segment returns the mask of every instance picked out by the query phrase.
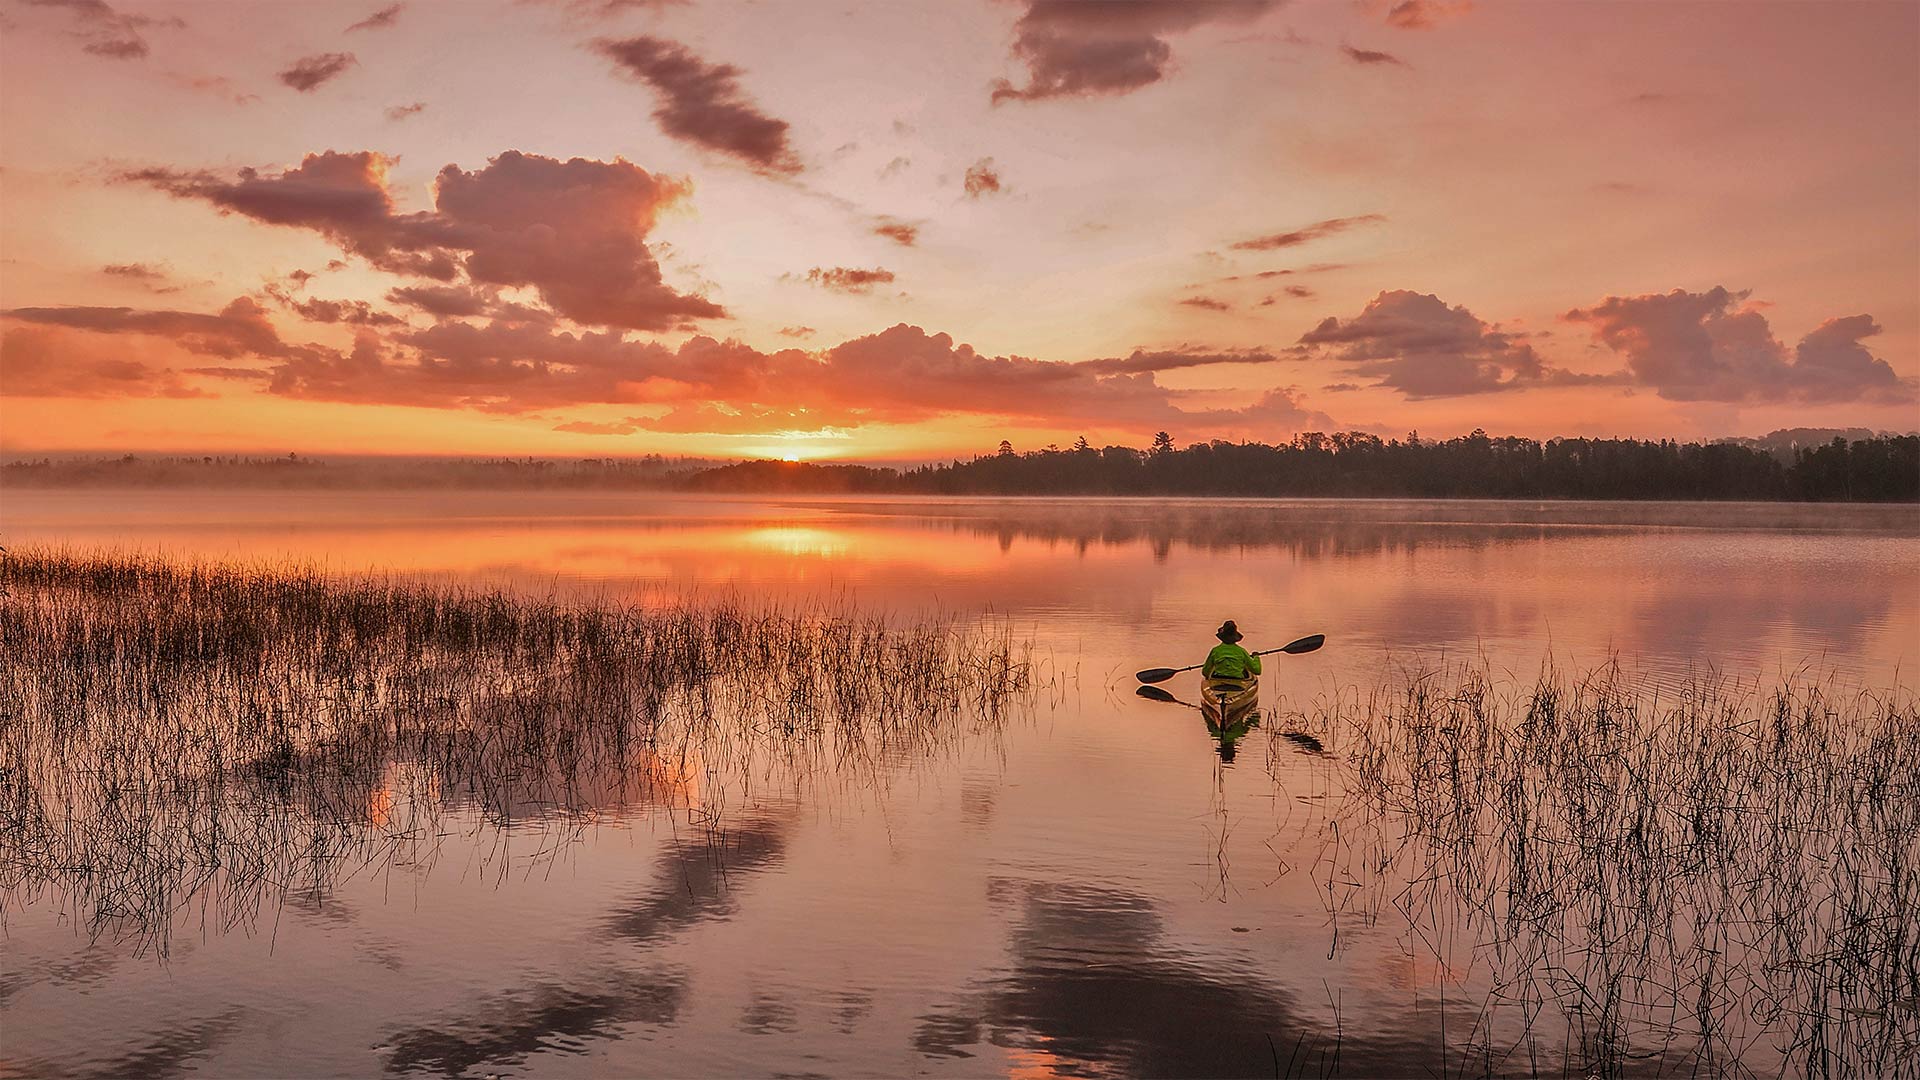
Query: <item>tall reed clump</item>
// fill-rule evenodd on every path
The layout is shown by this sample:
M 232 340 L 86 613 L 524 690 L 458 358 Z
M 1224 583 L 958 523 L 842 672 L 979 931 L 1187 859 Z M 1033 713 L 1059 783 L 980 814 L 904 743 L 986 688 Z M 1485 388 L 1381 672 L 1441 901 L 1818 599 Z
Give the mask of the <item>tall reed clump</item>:
M 1039 685 L 1031 650 L 1002 623 L 950 619 L 888 620 L 845 607 L 807 611 L 721 599 L 644 608 L 440 585 L 392 577 L 331 577 L 312 568 L 181 563 L 137 554 L 15 549 L 0 562 L 0 908 L 53 892 L 80 926 L 164 950 L 172 924 L 190 908 L 220 926 L 248 925 L 272 896 L 325 887 L 344 872 L 431 859 L 444 809 L 468 807 L 496 826 L 532 820 L 575 830 L 609 808 L 673 806 L 714 825 L 728 800 L 775 775 L 791 781 L 823 766 L 873 770 L 997 727 L 1031 702 Z
M 1333 917 L 1376 924 L 1397 909 L 1410 949 L 1431 958 L 1446 996 L 1450 1072 L 1527 1073 L 1577 1068 L 1577 1074 L 1920 1076 L 1920 712 L 1910 691 L 1845 692 L 1831 679 L 1796 677 L 1769 691 L 1706 678 L 1667 695 L 1628 679 L 1614 666 L 1574 682 L 1548 670 L 1535 685 L 1506 686 L 1481 669 L 1411 675 L 1394 690 L 1329 704 L 1318 720 L 1343 765 L 1346 801 L 1329 828 L 1337 836 L 1318 870 Z

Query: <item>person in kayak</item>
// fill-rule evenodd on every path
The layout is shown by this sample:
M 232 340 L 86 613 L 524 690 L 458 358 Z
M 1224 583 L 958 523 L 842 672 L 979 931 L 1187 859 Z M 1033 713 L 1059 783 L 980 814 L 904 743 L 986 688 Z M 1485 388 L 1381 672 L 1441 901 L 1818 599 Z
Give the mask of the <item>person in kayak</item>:
M 1242 637 L 1233 620 L 1229 619 L 1215 632 L 1221 643 L 1213 648 L 1201 668 L 1203 678 L 1243 679 L 1261 674 L 1261 665 L 1259 657 L 1247 651 L 1238 644 Z

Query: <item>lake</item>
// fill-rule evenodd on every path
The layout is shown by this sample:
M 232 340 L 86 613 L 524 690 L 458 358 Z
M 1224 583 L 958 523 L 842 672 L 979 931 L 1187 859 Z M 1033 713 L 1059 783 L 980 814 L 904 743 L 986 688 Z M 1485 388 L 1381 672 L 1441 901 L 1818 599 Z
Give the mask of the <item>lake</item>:
M 1501 964 L 1477 941 L 1436 945 L 1405 898 L 1419 877 L 1394 848 L 1369 865 L 1345 824 L 1361 756 L 1315 718 L 1467 664 L 1497 689 L 1523 693 L 1547 666 L 1571 679 L 1610 664 L 1656 700 L 1715 684 L 1736 698 L 1794 679 L 1833 686 L 1836 698 L 1905 685 L 1920 651 L 1920 510 L 1911 507 L 1491 502 L 692 498 L 657 494 L 8 491 L 0 495 L 0 536 L 8 546 L 109 546 L 218 560 L 311 562 L 344 576 L 371 570 L 562 597 L 661 603 L 731 596 L 798 609 L 841 604 L 907 621 L 932 612 L 1003 620 L 1034 647 L 1040 686 L 1027 710 L 924 749 L 865 764 L 768 762 L 725 771 L 727 790 L 684 783 L 674 797 L 506 815 L 447 791 L 430 842 L 302 884 L 269 882 L 252 907 L 201 894 L 179 904 L 164 949 L 135 933 L 86 925 L 55 886 L 15 871 L 5 879 L 0 1075 L 1298 1075 L 1558 1074 L 1580 1040 L 1557 1011 L 1538 1030 L 1485 1006 L 1501 989 Z M 1234 618 L 1257 650 L 1323 632 L 1322 651 L 1267 658 L 1259 725 L 1228 754 L 1193 710 L 1135 696 L 1135 669 L 1198 663 L 1222 618 Z M 1734 1005 L 1715 1013 L 1737 1061 L 1777 1071 L 1767 1019 Z M 1726 1063 L 1670 1042 L 1624 1070 Z M 1199 699 L 1191 672 L 1163 684 L 1180 699 Z

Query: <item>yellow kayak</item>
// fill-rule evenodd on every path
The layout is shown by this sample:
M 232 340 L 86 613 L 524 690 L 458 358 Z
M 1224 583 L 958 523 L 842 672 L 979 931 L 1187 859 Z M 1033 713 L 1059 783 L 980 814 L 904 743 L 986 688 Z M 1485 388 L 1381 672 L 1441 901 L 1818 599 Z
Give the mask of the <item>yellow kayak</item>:
M 1258 677 L 1253 676 L 1240 679 L 1232 679 L 1220 677 L 1205 679 L 1202 684 L 1201 693 L 1203 711 L 1210 717 L 1229 722 L 1242 716 L 1257 703 L 1259 691 Z

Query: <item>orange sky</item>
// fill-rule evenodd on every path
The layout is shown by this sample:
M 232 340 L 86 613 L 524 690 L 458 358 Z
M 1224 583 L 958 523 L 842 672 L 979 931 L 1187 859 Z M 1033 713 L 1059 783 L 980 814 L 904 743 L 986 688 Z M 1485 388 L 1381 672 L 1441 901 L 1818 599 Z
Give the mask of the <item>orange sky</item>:
M 1315 3 L 1002 0 L 834 5 L 602 0 L 271 5 L 14 0 L 0 28 L 0 450 L 175 449 L 911 458 L 1051 442 L 1285 438 L 1302 429 L 1708 437 L 1806 425 L 1911 430 L 1920 419 L 1920 4 Z

